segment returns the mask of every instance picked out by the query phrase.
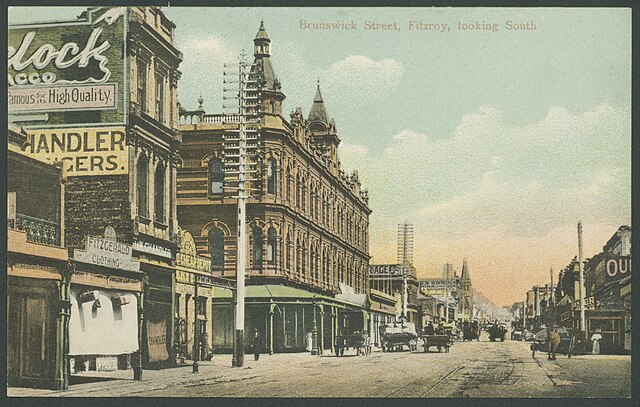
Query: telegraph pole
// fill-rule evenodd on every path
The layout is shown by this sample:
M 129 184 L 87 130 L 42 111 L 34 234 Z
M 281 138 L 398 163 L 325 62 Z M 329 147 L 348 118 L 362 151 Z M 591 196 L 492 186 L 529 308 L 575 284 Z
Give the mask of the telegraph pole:
M 579 259 L 578 257 L 579 265 L 580 295 L 580 325 L 585 334 L 585 337 L 587 337 L 586 323 L 585 312 L 585 286 L 584 281 L 583 258 L 582 229 L 582 224 L 580 220 L 578 223 L 578 239 Z
M 225 189 L 237 192 L 237 220 L 236 291 L 234 321 L 235 328 L 234 343 L 234 353 L 231 366 L 238 367 L 243 367 L 244 360 L 245 284 L 246 263 L 247 255 L 246 202 L 251 192 L 258 188 L 252 188 L 252 183 L 256 181 L 257 170 L 260 147 L 258 126 L 259 122 L 260 73 L 255 65 L 246 63 L 246 55 L 243 51 L 239 58 L 237 75 L 239 80 L 227 80 L 225 69 L 224 92 L 232 92 L 230 97 L 224 96 L 224 100 L 233 99 L 238 100 L 237 113 L 225 114 L 224 123 L 237 124 L 237 129 L 230 129 L 225 131 L 223 142 L 225 173 Z M 237 87 L 226 88 L 227 83 L 237 84 Z
M 403 287 L 402 304 L 402 316 L 408 320 L 408 284 L 407 280 L 408 276 L 408 272 L 413 260 L 413 225 L 406 223 L 398 225 L 398 261 L 402 266 Z
M 551 309 L 550 314 L 554 325 L 555 323 L 555 291 L 553 285 L 553 268 L 550 268 L 550 290 L 551 288 L 550 299 Z

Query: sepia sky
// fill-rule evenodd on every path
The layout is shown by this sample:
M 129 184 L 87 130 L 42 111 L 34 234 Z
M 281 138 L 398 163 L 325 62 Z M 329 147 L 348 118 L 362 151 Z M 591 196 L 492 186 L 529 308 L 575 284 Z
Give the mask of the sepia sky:
M 301 106 L 306 117 L 312 104 L 318 78 L 329 114 L 335 118 L 342 143 L 339 154 L 344 169 L 356 169 L 371 198 L 370 252 L 373 263 L 395 262 L 397 222 L 414 223 L 414 259 L 420 277 L 440 275 L 443 263 L 452 262 L 459 274 L 464 256 L 468 258 L 473 286 L 500 306 L 523 300 L 528 287 L 549 281 L 549 269 L 561 270 L 577 253 L 577 221 L 583 221 L 586 258 L 596 254 L 621 224 L 631 224 L 631 13 L 629 9 L 601 9 L 315 8 L 170 8 L 163 9 L 176 26 L 175 43 L 184 56 L 178 97 L 183 107 L 194 110 L 201 93 L 208 113 L 222 111 L 222 62 L 233 62 L 243 48 L 250 54 L 261 18 L 272 41 L 272 62 L 285 94 L 285 114 Z M 81 8 L 59 8 L 43 11 L 12 7 L 8 23 L 28 21 L 35 15 L 46 15 L 48 19 L 76 17 Z M 355 23 L 358 29 L 301 29 L 306 23 Z M 445 31 L 409 30 L 410 21 L 432 24 Z M 366 22 L 396 24 L 397 30 L 365 30 Z M 506 21 L 537 28 L 526 31 L 505 30 Z M 462 24 L 478 28 L 497 24 L 497 30 L 459 30 Z

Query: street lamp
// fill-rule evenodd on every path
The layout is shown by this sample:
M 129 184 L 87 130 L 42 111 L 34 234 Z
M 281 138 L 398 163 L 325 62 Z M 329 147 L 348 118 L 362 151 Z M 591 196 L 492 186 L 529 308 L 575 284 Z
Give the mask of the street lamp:
M 312 331 L 312 344 L 311 355 L 319 355 L 317 343 L 318 337 L 318 333 L 316 317 L 316 297 L 314 294 L 313 299 L 313 310 Z
M 193 360 L 192 373 L 198 373 L 199 371 L 198 358 L 199 360 L 198 331 L 198 308 L 199 304 L 198 297 L 198 288 L 197 277 L 194 281 L 194 291 L 195 289 L 194 296 L 194 343 L 193 354 L 194 352 Z

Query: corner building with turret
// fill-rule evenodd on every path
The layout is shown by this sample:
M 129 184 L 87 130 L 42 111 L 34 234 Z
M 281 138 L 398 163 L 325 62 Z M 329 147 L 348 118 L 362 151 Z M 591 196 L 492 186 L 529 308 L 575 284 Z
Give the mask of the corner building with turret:
M 339 138 L 335 123 L 328 114 L 319 84 L 308 116 L 298 107 L 286 119 L 281 111 L 284 94 L 271 62 L 271 42 L 262 23 L 254 40 L 254 72 L 259 76 L 261 84 L 258 132 L 261 146 L 256 189 L 247 203 L 247 251 L 245 332 L 260 331 L 265 352 L 301 351 L 309 347 L 311 332 L 316 331 L 321 351 L 333 350 L 336 336 L 343 332 L 368 329 L 368 264 L 370 258 L 368 248 L 369 207 L 367 191 L 362 189 L 357 173 L 347 174 L 341 169 L 338 157 Z M 184 163 L 178 171 L 178 217 L 181 227 L 193 234 L 198 254 L 209 257 L 214 275 L 234 279 L 236 272 L 237 201 L 233 192 L 225 189 L 225 137 L 239 125 L 229 123 L 223 114 L 209 114 L 204 111 L 202 98 L 196 111 L 180 110 L 181 154 Z M 231 352 L 233 344 L 233 301 L 231 291 L 215 291 L 207 310 L 213 319 L 212 346 L 214 352 Z M 177 298 L 178 303 L 188 300 Z

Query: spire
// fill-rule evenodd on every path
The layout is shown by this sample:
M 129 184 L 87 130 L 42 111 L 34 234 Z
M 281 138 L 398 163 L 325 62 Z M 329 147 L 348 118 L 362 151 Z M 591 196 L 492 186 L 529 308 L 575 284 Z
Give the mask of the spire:
M 254 40 L 265 40 L 269 42 L 270 42 L 270 39 L 269 39 L 264 26 L 264 20 L 261 20 L 261 22 L 259 30 Z
M 468 266 L 467 260 L 465 257 L 463 260 L 463 266 L 461 274 L 461 280 L 464 281 L 470 281 L 469 269 Z
M 318 78 L 317 85 L 317 90 L 314 99 L 313 104 L 310 111 L 308 119 L 309 122 L 319 122 L 323 123 L 328 128 L 329 122 L 328 115 L 324 104 L 320 89 L 319 80 Z

